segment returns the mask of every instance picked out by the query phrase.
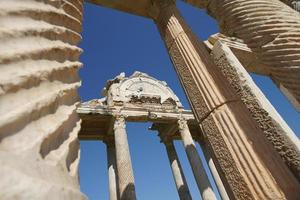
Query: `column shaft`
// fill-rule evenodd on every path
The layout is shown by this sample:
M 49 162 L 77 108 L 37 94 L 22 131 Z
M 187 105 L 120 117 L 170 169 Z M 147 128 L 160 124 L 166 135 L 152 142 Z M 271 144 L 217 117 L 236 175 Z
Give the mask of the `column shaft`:
M 125 124 L 125 118 L 122 116 L 117 116 L 115 120 L 114 127 L 115 144 L 116 152 L 116 157 L 117 169 L 118 177 L 119 195 L 121 200 L 136 200 L 135 189 L 133 171 L 131 161 L 128 142 L 126 133 Z
M 245 106 L 230 86 L 228 82 L 223 76 L 220 71 L 214 64 L 206 48 L 191 31 L 180 15 L 173 0 L 155 0 L 154 4 L 158 9 L 158 15 L 154 17 L 156 23 L 161 35 L 164 40 L 175 68 L 192 107 L 194 113 L 199 123 L 201 123 L 205 135 L 212 150 L 220 169 L 224 175 L 222 179 L 231 199 L 300 199 L 300 194 L 295 191 L 300 191 L 300 184 L 290 172 L 263 134 Z
M 176 186 L 180 199 L 181 200 L 190 200 L 192 199 L 184 175 L 180 162 L 177 155 L 176 150 L 172 141 L 171 142 L 167 142 L 165 145 L 167 152 L 169 160 L 173 175 Z
M 216 199 L 215 195 L 213 191 L 203 165 L 198 153 L 196 149 L 196 147 L 191 135 L 186 121 L 182 120 L 179 120 L 179 129 L 180 133 L 188 159 L 192 168 L 193 173 L 196 180 L 197 185 L 202 196 L 203 200 L 212 200 Z
M 80 150 L 79 142 L 77 137 L 80 130 L 81 121 L 76 112 L 77 107 L 80 101 L 77 90 L 81 85 L 78 72 L 82 65 L 78 60 L 82 51 L 77 45 L 81 39 L 80 33 L 82 28 L 83 0 L 37 0 L 32 1 L 0 0 L 0 72 L 0 112 L 1 116 L 0 123 L 0 189 L 0 199 L 86 199 L 85 195 L 80 192 L 78 173 Z
M 107 152 L 108 168 L 109 186 L 109 199 L 112 200 L 118 200 L 118 188 L 117 181 L 118 183 L 117 173 L 116 158 L 116 154 L 115 147 L 113 143 L 107 143 Z
M 222 200 L 230 200 L 230 199 L 227 193 L 222 181 L 215 165 L 211 155 L 208 150 L 206 146 L 205 145 L 201 145 L 201 143 L 199 143 L 205 156 L 209 167 L 212 175 L 217 186 L 219 193 L 222 198 Z
M 262 131 L 268 140 L 294 175 L 300 182 L 300 142 L 296 135 L 282 118 L 255 83 L 228 46 L 220 41 L 219 41 L 214 44 L 211 53 L 211 55 L 216 65 L 225 76 L 231 86 L 239 96 L 251 114 L 252 118 L 256 121 Z

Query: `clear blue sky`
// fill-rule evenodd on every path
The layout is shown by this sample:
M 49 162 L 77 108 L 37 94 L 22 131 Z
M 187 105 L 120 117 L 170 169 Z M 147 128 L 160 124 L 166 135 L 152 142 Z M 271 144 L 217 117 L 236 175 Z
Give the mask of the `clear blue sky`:
M 136 71 L 144 72 L 160 80 L 165 80 L 181 100 L 187 110 L 189 106 L 159 34 L 154 23 L 148 19 L 105 8 L 85 3 L 85 9 L 81 47 L 84 51 L 81 57 L 84 66 L 80 71 L 82 86 L 79 91 L 82 101 L 100 97 L 101 91 L 107 80 L 113 78 L 121 72 L 125 72 L 127 76 Z M 142 123 L 127 123 L 127 130 L 135 178 L 137 197 L 141 200 L 179 200 L 164 146 L 160 142 L 156 132 L 146 131 L 150 124 Z M 108 199 L 108 185 L 106 151 L 105 145 L 99 141 L 83 141 L 81 145 L 80 178 L 81 188 L 90 200 L 103 200 Z M 264 77 L 253 75 L 254 80 L 274 106 L 299 137 L 300 127 L 299 121 L 300 116 L 270 80 Z M 196 9 L 182 3 L 177 4 L 184 17 L 197 35 L 203 40 L 212 34 L 218 32 L 217 23 L 203 11 Z M 193 199 L 201 199 L 184 151 L 181 142 L 176 142 L 176 147 Z M 198 145 L 199 153 L 201 151 Z

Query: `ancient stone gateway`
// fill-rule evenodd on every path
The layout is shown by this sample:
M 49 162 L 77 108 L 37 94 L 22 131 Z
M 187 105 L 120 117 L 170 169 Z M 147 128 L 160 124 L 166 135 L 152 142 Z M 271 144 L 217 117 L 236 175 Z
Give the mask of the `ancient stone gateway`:
M 151 129 L 158 131 L 162 142 L 165 143 L 178 192 L 181 199 L 191 199 L 181 167 L 173 144 L 173 140 L 181 139 L 183 143 L 197 182 L 200 191 L 204 199 L 215 199 L 215 197 L 200 159 L 195 148 L 193 137 L 200 141 L 202 136 L 200 128 L 191 111 L 184 110 L 179 100 L 165 82 L 159 81 L 141 72 L 136 72 L 131 76 L 126 78 L 123 73 L 118 76 L 114 79 L 108 81 L 104 91 L 105 98 L 100 99 L 96 99 L 83 103 L 77 110 L 82 121 L 82 126 L 78 139 L 101 140 L 105 142 L 107 147 L 109 170 L 109 177 L 110 199 L 117 199 L 120 195 L 120 199 L 135 199 L 134 181 L 125 127 L 125 121 L 136 122 L 145 122 L 149 121 L 153 122 Z
M 109 165 L 114 166 L 109 171 L 112 198 L 135 199 L 134 181 L 125 130 L 125 121 L 132 119 L 132 107 L 119 110 L 107 109 L 105 105 L 115 108 L 130 105 L 140 101 L 141 105 L 151 107 L 151 112 L 145 112 L 140 108 L 140 120 L 146 119 L 154 122 L 153 129 L 157 129 L 165 142 L 179 194 L 182 199 L 190 199 L 183 174 L 171 141 L 175 133 L 183 142 L 200 191 L 204 199 L 215 199 L 202 168 L 201 161 L 194 150 L 194 140 L 198 140 L 206 151 L 207 158 L 223 199 L 300 199 L 300 165 L 299 140 L 249 77 L 248 71 L 270 76 L 299 112 L 300 104 L 300 18 L 298 1 L 282 0 L 230 0 L 226 1 L 210 0 L 186 0 L 192 5 L 204 9 L 219 22 L 221 33 L 212 36 L 205 42 L 200 41 L 187 25 L 177 9 L 175 0 L 125 0 L 119 1 L 89 0 L 93 3 L 153 19 L 161 35 L 192 108 L 193 114 L 184 111 L 172 92 L 168 93 L 162 83 L 158 84 L 165 93 L 159 97 L 133 96 L 126 100 L 126 92 L 117 96 L 113 87 L 126 82 L 126 77 L 119 76 L 108 84 L 105 103 L 99 100 L 80 107 L 78 111 L 82 117 L 82 121 L 76 111 L 79 105 L 77 92 L 80 82 L 77 72 L 81 65 L 78 58 L 82 50 L 76 46 L 81 38 L 82 8 L 83 0 L 0 0 L 0 116 L 0 199 L 86 199 L 79 189 L 78 176 L 79 151 L 78 134 L 81 129 L 80 137 L 95 137 L 89 127 L 85 117 L 99 116 L 104 119 L 103 111 L 107 113 L 106 134 L 105 140 L 108 146 L 109 157 Z M 159 102 L 162 107 L 170 109 L 166 117 L 154 106 Z M 167 120 L 171 124 L 159 121 L 170 115 L 174 116 Z M 90 112 L 94 110 L 99 113 L 87 116 L 83 112 Z M 150 81 L 148 76 L 138 73 L 132 76 L 143 76 Z M 113 141 L 108 135 L 114 135 Z M 140 90 L 136 87 L 134 93 Z

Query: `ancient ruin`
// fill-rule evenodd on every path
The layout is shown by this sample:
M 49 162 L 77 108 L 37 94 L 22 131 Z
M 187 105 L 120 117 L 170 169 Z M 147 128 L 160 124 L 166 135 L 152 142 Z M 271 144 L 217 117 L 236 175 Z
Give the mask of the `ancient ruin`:
M 186 0 L 185 2 L 205 10 L 219 22 L 220 33 L 213 35 L 203 42 L 194 34 L 177 9 L 175 0 L 124 0 L 120 1 L 88 0 L 92 3 L 152 19 L 161 35 L 180 81 L 191 105 L 192 111 L 184 110 L 178 98 L 166 84 L 138 71 L 128 78 L 123 74 L 107 82 L 103 99 L 98 99 L 80 104 L 77 92 L 80 82 L 77 72 L 81 65 L 79 58 L 82 51 L 77 45 L 81 39 L 83 0 L 0 0 L 0 68 L 0 112 L 2 116 L 0 120 L 0 199 L 86 199 L 85 195 L 80 191 L 78 176 L 78 167 L 80 155 L 79 139 L 103 140 L 107 145 L 109 176 L 110 199 L 135 199 L 135 191 L 134 180 L 126 134 L 126 121 L 153 121 L 152 129 L 158 132 L 166 148 L 180 199 L 191 199 L 181 167 L 172 140 L 182 140 L 200 192 L 204 200 L 217 199 L 209 183 L 200 158 L 195 149 L 195 141 L 199 142 L 204 150 L 210 168 L 222 199 L 271 199 L 300 199 L 300 141 L 247 74 L 252 72 L 270 77 L 299 112 L 300 108 L 300 26 L 299 1 L 287 0 Z

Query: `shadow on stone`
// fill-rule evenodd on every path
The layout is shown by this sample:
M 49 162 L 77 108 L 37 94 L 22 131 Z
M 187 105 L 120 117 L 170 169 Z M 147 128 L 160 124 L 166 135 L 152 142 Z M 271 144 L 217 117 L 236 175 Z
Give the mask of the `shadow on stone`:
M 179 193 L 180 200 L 192 200 L 191 196 L 188 189 L 187 185 L 182 185 L 178 190 L 178 195 Z
M 124 191 L 121 196 L 120 200 L 136 200 L 135 189 L 135 188 L 134 184 L 131 183 L 127 185 Z

